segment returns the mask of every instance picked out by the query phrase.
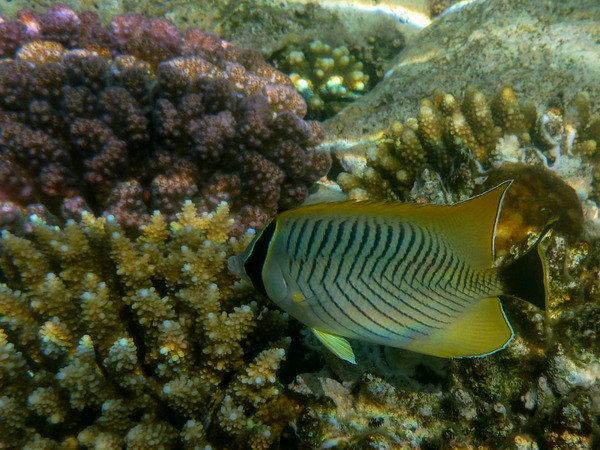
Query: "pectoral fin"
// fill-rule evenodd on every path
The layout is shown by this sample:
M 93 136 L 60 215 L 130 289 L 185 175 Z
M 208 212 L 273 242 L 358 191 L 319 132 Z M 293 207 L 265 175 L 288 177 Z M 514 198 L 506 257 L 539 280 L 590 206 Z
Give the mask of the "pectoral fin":
M 495 297 L 489 297 L 481 300 L 473 305 L 473 307 L 457 320 L 427 338 L 414 341 L 407 349 L 439 357 L 463 357 L 484 356 L 504 348 L 512 338 L 513 331 L 504 314 L 499 298 Z
M 349 362 L 356 365 L 355 357 L 352 349 L 349 343 L 345 338 L 337 336 L 321 331 L 314 329 L 312 329 L 316 337 L 331 351 L 337 356 L 341 359 Z

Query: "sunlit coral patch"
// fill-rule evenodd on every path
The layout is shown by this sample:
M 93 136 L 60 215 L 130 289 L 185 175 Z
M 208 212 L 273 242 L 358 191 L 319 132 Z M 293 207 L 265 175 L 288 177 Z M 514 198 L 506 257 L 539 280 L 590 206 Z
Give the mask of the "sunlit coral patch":
M 198 215 L 194 204 L 187 202 L 170 225 L 159 211 L 153 214 L 149 223 L 141 228 L 136 242 L 128 239 L 115 219 L 97 218 L 85 212 L 81 225 L 70 221 L 64 228 L 52 227 L 35 218 L 32 241 L 4 231 L 0 240 L 0 266 L 7 283 L 0 285 L 0 380 L 2 412 L 0 416 L 0 447 L 79 444 L 83 446 L 178 447 L 193 448 L 210 444 L 221 449 L 225 442 L 236 442 L 239 448 L 265 448 L 278 440 L 300 405 L 290 397 L 275 375 L 286 354 L 290 340 L 283 335 L 287 327 L 287 316 L 270 310 L 248 288 L 238 284 L 225 268 L 226 258 L 240 251 L 254 235 L 250 231 L 238 239 L 230 236 L 234 221 L 225 202 L 214 211 Z M 270 331 L 254 332 L 269 323 Z
M 352 170 L 338 174 L 337 180 L 341 188 L 353 198 L 360 199 L 396 200 L 441 203 L 463 200 L 508 179 L 515 179 L 515 184 L 510 190 L 502 210 L 501 225 L 506 229 L 513 227 L 521 231 L 499 235 L 499 249 L 522 242 L 528 232 L 540 230 L 550 219 L 559 218 L 558 231 L 574 238 L 583 232 L 583 216 L 579 195 L 584 199 L 594 195 L 586 185 L 577 192 L 566 184 L 558 173 L 566 174 L 577 188 L 578 174 L 586 173 L 585 163 L 596 161 L 595 120 L 589 118 L 589 101 L 583 97 L 574 99 L 569 106 L 560 96 L 540 114 L 532 103 L 520 104 L 511 87 L 502 87 L 490 101 L 478 90 L 468 87 L 461 103 L 452 95 L 437 91 L 431 97 L 422 101 L 415 118 L 393 124 L 375 144 L 367 147 L 363 165 L 344 161 L 345 156 L 340 154 L 341 163 Z M 522 185 L 534 190 L 536 194 L 526 195 L 518 206 L 512 201 L 524 192 Z M 568 107 L 570 112 L 568 122 L 565 111 Z

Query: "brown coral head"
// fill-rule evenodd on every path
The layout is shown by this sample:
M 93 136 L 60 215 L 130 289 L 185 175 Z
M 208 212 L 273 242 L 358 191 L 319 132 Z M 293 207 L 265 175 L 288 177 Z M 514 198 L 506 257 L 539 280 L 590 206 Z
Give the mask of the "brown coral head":
M 92 211 L 95 215 L 112 216 L 129 232 L 134 233 L 156 208 L 170 221 L 185 200 L 194 197 L 202 207 L 215 206 L 222 200 L 230 201 L 235 213 L 245 206 L 253 206 L 254 217 L 272 217 L 280 207 L 297 206 L 311 185 L 326 172 L 330 164 L 328 156 L 313 152 L 323 136 L 319 124 L 303 121 L 307 106 L 286 75 L 266 64 L 259 52 L 241 49 L 213 35 L 191 29 L 181 34 L 169 21 L 128 14 L 113 17 L 107 29 L 93 13 L 77 13 L 65 6 L 56 4 L 43 14 L 21 11 L 15 20 L 0 23 L 0 86 L 0 201 L 10 201 L 23 207 L 33 202 L 45 205 L 50 213 L 63 219 L 78 219 L 81 211 Z M 213 175 L 231 182 L 214 184 Z
M 554 229 L 557 233 L 566 237 L 570 240 L 576 240 L 582 233 L 584 220 L 582 206 L 576 191 L 552 171 L 542 166 L 533 166 L 516 163 L 505 163 L 500 167 L 489 172 L 487 181 L 474 192 L 478 193 L 492 188 L 505 181 L 510 179 L 514 180 L 505 195 L 496 233 L 496 250 L 501 253 L 507 250 L 513 245 L 518 245 L 524 242 L 529 232 L 539 232 L 550 220 L 558 219 Z

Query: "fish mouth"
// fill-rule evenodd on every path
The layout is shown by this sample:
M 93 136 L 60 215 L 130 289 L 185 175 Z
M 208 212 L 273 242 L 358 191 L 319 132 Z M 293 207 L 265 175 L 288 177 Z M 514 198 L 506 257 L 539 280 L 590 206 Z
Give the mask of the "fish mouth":
M 243 280 L 248 280 L 248 277 L 245 272 L 243 268 L 243 264 L 238 256 L 232 256 L 228 258 L 227 263 L 228 270 L 233 274 L 240 278 L 245 279 Z

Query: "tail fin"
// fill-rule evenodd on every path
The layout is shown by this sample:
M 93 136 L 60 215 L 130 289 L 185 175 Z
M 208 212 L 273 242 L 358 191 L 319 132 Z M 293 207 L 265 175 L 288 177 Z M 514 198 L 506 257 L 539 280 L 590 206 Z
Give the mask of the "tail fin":
M 553 227 L 557 220 L 553 220 L 546 225 L 535 244 L 526 253 L 510 264 L 500 269 L 500 276 L 504 285 L 506 295 L 513 296 L 528 302 L 545 311 L 548 299 L 548 291 L 547 270 L 543 252 L 540 244 L 542 240 Z

